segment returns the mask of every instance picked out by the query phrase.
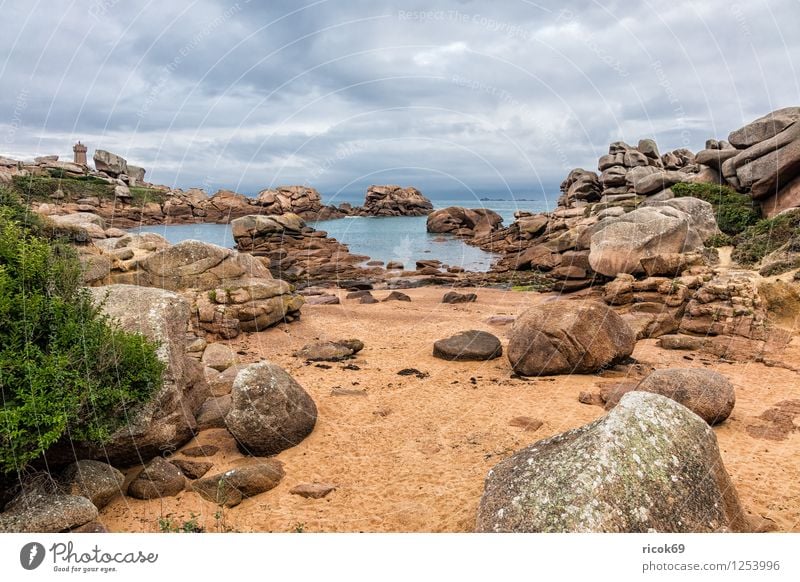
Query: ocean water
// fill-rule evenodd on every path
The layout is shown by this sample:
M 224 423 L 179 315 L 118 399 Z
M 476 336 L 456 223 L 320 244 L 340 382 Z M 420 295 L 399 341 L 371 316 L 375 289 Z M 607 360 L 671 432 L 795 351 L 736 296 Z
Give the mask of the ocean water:
M 492 254 L 466 244 L 456 237 L 426 233 L 426 217 L 388 217 L 382 218 L 360 217 L 349 217 L 341 219 L 309 223 L 312 227 L 325 231 L 332 237 L 347 245 L 352 253 L 368 256 L 373 260 L 402 262 L 407 268 L 413 269 L 416 260 L 437 259 L 450 266 L 458 266 L 471 271 L 487 271 L 496 257 Z M 189 239 L 199 240 L 228 248 L 234 248 L 230 225 L 218 224 L 187 224 L 146 226 L 132 230 L 140 232 L 154 232 L 163 236 L 173 244 Z M 490 208 L 502 216 L 506 226 L 512 222 L 514 213 L 519 210 L 538 212 L 546 210 L 549 206 L 543 201 L 488 201 L 454 199 L 450 200 L 433 200 L 434 207 L 463 206 L 471 208 Z M 363 203 L 363 198 L 352 201 L 340 198 L 324 202 L 337 204 L 347 201 L 358 204 Z

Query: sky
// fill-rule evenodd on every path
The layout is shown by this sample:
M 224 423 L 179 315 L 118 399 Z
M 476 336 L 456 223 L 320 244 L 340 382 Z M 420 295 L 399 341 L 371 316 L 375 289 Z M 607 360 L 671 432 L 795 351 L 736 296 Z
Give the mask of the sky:
M 800 38 L 796 31 L 800 8 L 798 0 L 753 0 L 556 2 L 447 0 L 442 2 L 361 0 L 275 1 L 0 0 L 3 33 L 0 39 L 0 154 L 19 159 L 54 153 L 71 160 L 71 145 L 79 139 L 91 149 L 109 149 L 148 169 L 147 180 L 175 187 L 225 188 L 251 194 L 276 185 L 299 184 L 316 187 L 328 199 L 363 192 L 369 184 L 414 185 L 431 198 L 556 196 L 561 179 L 574 167 L 594 168 L 611 141 L 656 138 L 662 152 L 681 147 L 700 150 L 708 138 L 718 138 L 771 110 L 800 104 Z

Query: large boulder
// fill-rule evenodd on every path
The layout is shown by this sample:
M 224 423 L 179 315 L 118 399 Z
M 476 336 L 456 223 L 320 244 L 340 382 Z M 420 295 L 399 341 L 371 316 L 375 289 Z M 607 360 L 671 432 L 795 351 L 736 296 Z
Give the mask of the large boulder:
M 257 204 L 263 207 L 265 215 L 280 215 L 288 213 L 293 213 L 307 219 L 315 220 L 323 207 L 320 194 L 316 189 L 304 186 L 279 186 L 273 189 L 262 190 L 257 197 Z
M 371 216 L 427 216 L 433 209 L 433 204 L 420 191 L 412 187 L 403 187 L 395 185 L 371 185 L 367 191 L 363 208 L 364 214 Z
M 129 419 L 125 426 L 114 433 L 104 445 L 92 449 L 92 457 L 114 463 L 129 464 L 153 457 L 168 449 L 177 447 L 191 438 L 194 425 L 194 411 L 206 397 L 207 386 L 200 374 L 194 373 L 195 362 L 186 357 L 186 332 L 189 321 L 189 304 L 181 295 L 160 289 L 127 285 L 111 285 L 89 289 L 95 302 L 102 306 L 102 311 L 126 331 L 140 333 L 159 344 L 157 351 L 158 356 L 166 365 L 162 387 L 144 404 L 136 410 L 129 411 Z
M 103 172 L 113 177 L 123 174 L 128 175 L 128 170 L 127 161 L 123 157 L 104 150 L 96 150 L 93 157 L 96 170 L 99 172 Z
M 296 445 L 312 432 L 316 422 L 317 410 L 315 403 L 304 389 L 282 368 L 268 361 L 263 361 L 243 368 L 237 375 L 232 388 L 232 408 L 225 419 L 228 429 L 245 452 L 258 456 L 269 456 Z
M 476 529 L 480 532 L 701 532 L 746 531 L 749 527 L 734 487 L 723 465 L 715 436 L 709 425 L 683 406 L 663 396 L 641 392 L 630 392 L 623 397 L 618 406 L 605 416 L 592 423 L 531 445 L 494 467 L 488 474 L 478 512 Z
M 672 207 L 686 214 L 690 219 L 691 228 L 698 234 L 703 242 L 720 232 L 717 223 L 714 208 L 710 203 L 700 199 L 692 197 L 680 197 L 651 203 L 651 207 Z
M 720 423 L 727 419 L 735 406 L 735 391 L 733 385 L 726 377 L 719 373 L 711 370 L 690 368 L 673 368 L 654 371 L 637 385 L 635 389 L 658 394 L 668 397 L 685 406 L 711 425 Z
M 691 217 L 678 209 L 668 206 L 666 207 L 647 207 L 639 208 L 622 216 L 605 219 L 591 229 L 589 264 L 596 272 L 608 276 L 615 276 L 621 273 L 635 273 L 642 272 L 641 259 L 661 254 L 684 253 L 702 248 L 702 238 L 693 227 Z
M 485 208 L 468 209 L 461 207 L 449 207 L 437 210 L 428 215 L 427 222 L 427 231 L 431 233 L 448 233 L 463 236 L 486 236 L 502 225 L 502 217 L 492 210 Z
M 526 376 L 580 373 L 589 373 L 616 364 L 632 354 L 636 339 L 629 326 L 619 315 L 604 304 L 594 301 L 576 302 L 556 301 L 528 309 L 519 316 L 513 326 L 508 347 L 508 358 L 515 372 Z
M 190 288 L 205 290 L 235 286 L 245 279 L 273 279 L 270 271 L 260 260 L 250 255 L 196 240 L 185 240 L 173 246 L 168 247 L 154 253 L 139 262 L 139 268 L 143 271 L 141 283 L 170 290 L 182 290 Z

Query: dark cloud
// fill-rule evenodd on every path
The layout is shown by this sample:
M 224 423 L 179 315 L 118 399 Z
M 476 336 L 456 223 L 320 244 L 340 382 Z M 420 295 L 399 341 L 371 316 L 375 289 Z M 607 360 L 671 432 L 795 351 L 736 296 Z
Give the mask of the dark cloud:
M 482 1 L 402 2 L 324 0 L 301 3 L 210 0 L 176 2 L 97 0 L 87 3 L 15 2 L 5 7 L 0 68 L 0 154 L 24 157 L 56 152 L 67 155 L 74 139 L 115 151 L 148 168 L 152 180 L 181 186 L 232 187 L 248 193 L 278 183 L 309 183 L 327 194 L 360 191 L 372 182 L 412 183 L 433 195 L 459 193 L 528 195 L 543 191 L 552 195 L 570 166 L 592 167 L 611 141 L 656 137 L 662 150 L 684 147 L 699 149 L 707 137 L 718 137 L 768 111 L 797 103 L 800 86 L 793 62 L 800 62 L 800 41 L 794 31 L 800 8 L 794 0 L 731 2 L 538 2 L 523 0 L 490 4 Z

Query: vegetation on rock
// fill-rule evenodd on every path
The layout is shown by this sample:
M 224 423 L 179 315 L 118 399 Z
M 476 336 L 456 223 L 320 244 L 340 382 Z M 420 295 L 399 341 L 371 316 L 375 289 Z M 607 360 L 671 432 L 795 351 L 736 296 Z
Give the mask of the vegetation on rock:
M 754 266 L 770 253 L 786 245 L 789 252 L 800 252 L 800 209 L 784 213 L 769 219 L 764 219 L 749 227 L 733 239 L 736 246 L 731 257 L 740 264 L 746 266 Z
M 72 200 L 88 197 L 113 200 L 115 196 L 115 186 L 102 179 L 92 175 L 68 177 L 59 171 L 51 171 L 49 176 L 13 176 L 12 181 L 13 190 L 27 201 L 50 202 L 52 196 L 57 190 L 61 190 L 66 198 Z M 132 206 L 141 206 L 149 202 L 162 202 L 166 199 L 164 192 L 158 189 L 138 186 L 129 188 Z
M 128 413 L 161 386 L 164 365 L 156 355 L 157 345 L 142 336 L 122 331 L 104 316 L 83 287 L 78 259 L 74 249 L 61 240 L 48 238 L 42 224 L 19 203 L 9 191 L 0 189 L 0 344 L 0 473 L 18 472 L 62 438 L 101 443 L 125 422 Z
M 760 215 L 758 208 L 749 196 L 737 192 L 729 187 L 715 184 L 701 183 L 677 183 L 671 188 L 676 197 L 688 196 L 700 199 L 710 203 L 714 208 L 715 215 L 719 228 L 722 233 L 732 236 L 739 234 L 748 227 L 758 222 Z

